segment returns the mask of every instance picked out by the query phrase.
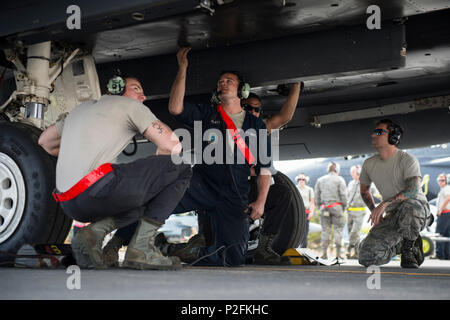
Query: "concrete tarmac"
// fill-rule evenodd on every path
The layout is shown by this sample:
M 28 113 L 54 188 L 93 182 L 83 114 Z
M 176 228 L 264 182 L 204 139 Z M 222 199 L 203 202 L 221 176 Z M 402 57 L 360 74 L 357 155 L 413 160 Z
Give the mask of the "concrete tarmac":
M 14 299 L 25 300 L 43 299 L 82 300 L 103 299 L 200 300 L 327 300 L 343 299 L 356 300 L 413 300 L 417 299 L 434 300 L 450 300 L 450 261 L 428 260 L 418 269 L 401 269 L 399 261 L 393 261 L 386 265 L 370 270 L 359 265 L 356 260 L 346 260 L 345 264 L 331 267 L 319 266 L 248 266 L 231 268 L 217 267 L 193 267 L 187 266 L 177 271 L 159 271 L 149 270 L 145 271 L 117 268 L 102 270 L 86 270 L 46 269 L 0 268 L 0 299 L 5 300 Z

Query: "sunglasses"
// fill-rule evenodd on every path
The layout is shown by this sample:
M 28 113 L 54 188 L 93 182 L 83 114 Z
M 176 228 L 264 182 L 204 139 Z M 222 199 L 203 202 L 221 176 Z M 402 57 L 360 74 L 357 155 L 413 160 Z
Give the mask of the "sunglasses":
M 254 111 L 258 113 L 262 113 L 261 107 L 255 107 L 249 104 L 243 104 L 242 106 L 245 110 L 250 111 L 248 112 Z
M 306 181 L 306 179 L 300 178 L 297 180 L 302 181 Z
M 383 132 L 388 133 L 390 132 L 384 129 L 376 129 L 372 132 L 377 136 L 381 136 Z
M 439 179 L 438 181 L 441 182 L 445 182 L 447 180 L 443 179 Z

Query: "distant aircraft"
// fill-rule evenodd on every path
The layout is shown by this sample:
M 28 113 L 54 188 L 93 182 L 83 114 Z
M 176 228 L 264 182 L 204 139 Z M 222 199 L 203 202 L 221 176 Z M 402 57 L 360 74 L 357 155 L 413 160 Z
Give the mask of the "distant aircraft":
M 421 167 L 421 171 L 423 179 L 423 188 L 428 200 L 436 198 L 440 189 L 436 181 L 437 178 L 440 173 L 450 174 L 450 144 L 446 144 L 436 145 L 425 148 L 410 149 L 404 150 L 415 156 L 419 161 Z M 295 165 L 296 161 L 289 161 L 287 166 L 283 161 L 277 164 L 276 168 L 281 171 L 296 183 L 295 178 L 299 173 L 304 173 L 310 177 L 308 185 L 314 187 L 317 179 L 326 173 L 327 164 L 332 161 L 340 164 L 340 174 L 345 180 L 347 184 L 351 181 L 350 168 L 354 165 L 362 165 L 364 161 L 373 154 L 365 154 L 356 156 L 321 158 L 297 161 L 298 165 Z

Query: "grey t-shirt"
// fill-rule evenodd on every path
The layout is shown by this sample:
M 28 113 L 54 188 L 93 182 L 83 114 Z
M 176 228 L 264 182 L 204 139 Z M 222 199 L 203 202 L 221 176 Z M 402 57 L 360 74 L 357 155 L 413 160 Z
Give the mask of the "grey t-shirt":
M 313 188 L 310 187 L 305 185 L 304 188 L 301 187 L 297 185 L 297 189 L 298 189 L 303 201 L 305 209 L 308 210 L 310 209 L 310 202 L 314 197 L 314 192 Z
M 56 127 L 61 137 L 61 145 L 56 168 L 56 188 L 61 192 L 65 192 L 92 170 L 105 163 L 114 163 L 117 157 L 128 144 L 134 135 L 138 133 L 144 133 L 151 123 L 158 119 L 144 104 L 130 98 L 121 96 L 110 96 L 104 95 L 97 101 L 92 100 L 84 102 L 78 106 L 64 118 L 57 119 Z
M 438 211 L 442 209 L 443 210 L 450 210 L 450 202 L 443 208 L 441 208 L 447 196 L 450 196 L 450 186 L 448 185 L 447 185 L 442 188 L 441 189 L 438 195 L 437 205 L 437 209 Z
M 406 179 L 417 176 L 421 177 L 420 166 L 418 160 L 413 156 L 399 149 L 393 156 L 386 160 L 382 160 L 378 154 L 367 159 L 363 164 L 360 177 L 360 182 L 368 187 L 373 182 L 382 195 L 383 200 L 385 200 L 393 197 L 406 189 Z M 415 198 L 426 201 L 426 198 L 421 189 Z

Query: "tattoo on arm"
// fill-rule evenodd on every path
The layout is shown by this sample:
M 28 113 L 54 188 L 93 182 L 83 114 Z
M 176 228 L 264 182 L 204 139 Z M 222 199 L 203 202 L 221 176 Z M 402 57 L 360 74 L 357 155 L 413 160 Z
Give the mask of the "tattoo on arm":
M 421 178 L 418 176 L 414 177 L 413 177 L 406 179 L 405 183 L 406 185 L 405 189 L 399 193 L 395 196 L 385 201 L 386 202 L 401 202 L 405 200 L 405 198 L 414 199 L 415 199 L 420 189 L 421 185 L 420 186 Z
M 421 181 L 420 177 L 413 177 L 406 179 L 406 187 L 404 191 L 402 193 L 405 197 L 410 198 L 415 198 L 417 195 L 419 191 L 420 187 L 420 181 Z
M 153 122 L 152 125 L 152 127 L 158 130 L 159 135 L 162 135 L 163 131 L 163 129 L 159 123 L 157 122 Z
M 364 192 L 361 192 L 361 196 L 365 204 L 366 204 L 370 211 L 373 211 L 375 208 L 375 206 L 372 195 L 371 196 L 370 190 L 368 190 Z

